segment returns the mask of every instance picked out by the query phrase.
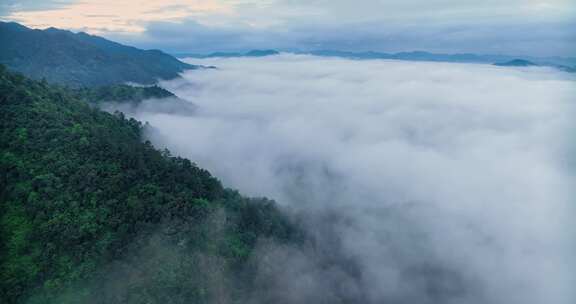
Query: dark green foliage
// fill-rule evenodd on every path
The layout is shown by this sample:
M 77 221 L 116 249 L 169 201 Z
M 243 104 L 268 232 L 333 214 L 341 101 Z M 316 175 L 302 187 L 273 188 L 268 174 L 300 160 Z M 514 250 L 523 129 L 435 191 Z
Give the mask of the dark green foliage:
M 171 79 L 177 77 L 180 72 L 199 67 L 184 63 L 169 55 L 157 50 L 142 50 L 113 42 L 100 37 L 89 35 L 85 33 L 74 33 L 53 28 L 42 30 L 33 30 L 16 23 L 8 23 L 0 22 L 0 63 L 35 79 L 45 79 L 51 82 L 75 86 L 95 86 L 131 82 L 146 84 L 153 84 L 159 79 Z
M 295 241 L 300 236 L 270 200 L 244 198 L 235 191 L 224 189 L 219 181 L 187 159 L 170 156 L 169 151 L 159 152 L 148 142 L 141 142 L 142 124 L 134 119 L 127 119 L 121 114 L 108 114 L 74 98 L 74 93 L 9 72 L 0 64 L 0 303 L 204 303 L 217 301 L 219 296 L 237 302 L 251 290 L 255 273 L 248 266 L 258 239 L 269 239 L 282 243 Z
M 176 96 L 170 92 L 158 86 L 149 86 L 139 87 L 127 85 L 108 85 L 110 86 L 91 87 L 87 88 L 87 87 L 77 89 L 73 91 L 75 97 L 79 98 L 91 103 L 97 103 L 109 101 L 120 102 L 137 103 L 143 100 L 154 98 L 158 99 L 165 98 L 176 98 Z

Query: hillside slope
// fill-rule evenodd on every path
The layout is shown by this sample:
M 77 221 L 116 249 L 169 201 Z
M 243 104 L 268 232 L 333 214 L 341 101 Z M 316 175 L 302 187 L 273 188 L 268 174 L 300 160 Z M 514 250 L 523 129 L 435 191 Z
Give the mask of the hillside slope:
M 279 213 L 272 201 L 265 199 L 250 199 L 222 187 L 219 181 L 190 161 L 157 150 L 148 142 L 142 140 L 143 124 L 119 114 L 105 113 L 76 98 L 65 89 L 9 72 L 0 65 L 0 303 L 205 303 L 240 302 L 251 293 L 256 275 L 255 267 L 250 266 L 258 240 L 268 240 L 281 244 L 299 242 L 300 234 L 288 220 Z
M 11 69 L 38 80 L 44 78 L 51 82 L 75 86 L 92 86 L 116 84 L 126 82 L 134 82 L 144 84 L 153 84 L 159 79 L 171 79 L 177 77 L 179 73 L 187 69 L 193 69 L 199 67 L 184 63 L 169 55 L 157 50 L 142 50 L 113 42 L 97 36 L 93 36 L 82 32 L 78 33 L 52 28 L 44 30 L 34 30 L 16 23 L 10 23 L 0 22 L 0 63 L 5 65 Z

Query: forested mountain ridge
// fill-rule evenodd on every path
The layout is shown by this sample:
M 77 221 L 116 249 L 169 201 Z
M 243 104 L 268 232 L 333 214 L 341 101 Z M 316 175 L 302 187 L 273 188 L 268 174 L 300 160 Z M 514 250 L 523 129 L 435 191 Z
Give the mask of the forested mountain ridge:
M 179 98 L 171 92 L 161 87 L 155 85 L 151 86 L 134 86 L 123 84 L 118 84 L 116 85 L 112 85 L 93 87 L 85 87 L 73 89 L 71 91 L 74 96 L 78 98 L 94 104 L 98 104 L 102 102 L 118 102 L 122 103 L 126 102 L 135 103 L 139 103 L 148 99 Z
M 280 244 L 300 242 L 301 234 L 270 200 L 244 198 L 235 191 L 223 188 L 218 180 L 188 160 L 159 151 L 142 138 L 143 124 L 119 113 L 108 114 L 75 97 L 75 93 L 43 81 L 35 81 L 8 71 L 0 64 L 0 303 L 212 303 L 223 296 L 231 302 L 242 302 L 254 287 L 256 269 L 251 265 L 257 240 L 267 239 Z
M 74 86 L 91 86 L 108 85 L 129 82 L 145 84 L 153 84 L 159 79 L 169 79 L 176 78 L 183 70 L 198 68 L 199 66 L 189 65 L 159 50 L 143 50 L 113 42 L 106 39 L 81 32 L 77 33 L 51 28 L 44 30 L 34 30 L 13 22 L 0 22 L 0 63 L 29 77 L 39 80 L 44 78 L 50 82 Z

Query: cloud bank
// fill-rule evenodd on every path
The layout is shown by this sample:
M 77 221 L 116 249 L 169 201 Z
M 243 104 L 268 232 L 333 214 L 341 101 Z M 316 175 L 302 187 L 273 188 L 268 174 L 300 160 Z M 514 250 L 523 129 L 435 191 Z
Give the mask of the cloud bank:
M 148 135 L 153 142 L 204 166 L 230 186 L 250 195 L 272 197 L 287 211 L 298 215 L 315 242 L 304 249 L 280 248 L 263 243 L 258 259 L 262 288 L 254 296 L 253 303 L 417 303 L 570 304 L 575 302 L 573 207 L 573 158 L 566 140 L 572 125 L 576 92 L 572 76 L 543 68 L 518 69 L 483 65 L 390 61 L 381 60 L 359 61 L 284 54 L 274 57 L 194 60 L 190 63 L 219 66 L 217 70 L 190 71 L 180 79 L 162 85 L 197 106 L 192 114 L 156 111 L 151 103 L 140 109 L 130 109 L 130 114 L 153 125 Z

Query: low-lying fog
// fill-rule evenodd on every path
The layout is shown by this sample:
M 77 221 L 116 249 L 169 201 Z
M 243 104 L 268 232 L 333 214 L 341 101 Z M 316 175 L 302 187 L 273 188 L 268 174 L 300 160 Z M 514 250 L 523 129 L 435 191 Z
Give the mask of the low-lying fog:
M 165 111 L 165 103 L 158 112 L 150 101 L 130 114 L 154 126 L 148 135 L 155 144 L 187 158 L 208 169 L 226 184 L 247 195 L 273 198 L 288 211 L 304 216 L 306 229 L 317 239 L 316 247 L 307 252 L 267 246 L 261 248 L 263 290 L 255 296 L 255 302 L 300 303 L 335 303 L 342 301 L 359 303 L 576 304 L 574 272 L 574 203 L 573 155 L 568 140 L 576 140 L 569 132 L 575 116 L 576 86 L 570 75 L 545 68 L 514 68 L 483 65 L 372 60 L 363 61 L 291 55 L 267 57 L 193 60 L 189 63 L 218 66 L 214 69 L 187 72 L 181 79 L 163 83 L 166 88 L 197 106 L 194 112 Z

